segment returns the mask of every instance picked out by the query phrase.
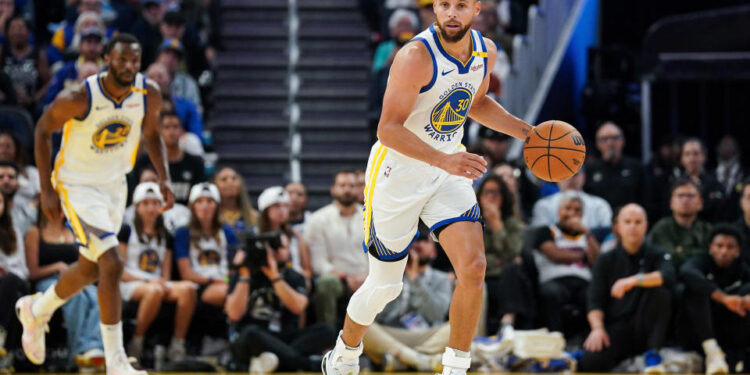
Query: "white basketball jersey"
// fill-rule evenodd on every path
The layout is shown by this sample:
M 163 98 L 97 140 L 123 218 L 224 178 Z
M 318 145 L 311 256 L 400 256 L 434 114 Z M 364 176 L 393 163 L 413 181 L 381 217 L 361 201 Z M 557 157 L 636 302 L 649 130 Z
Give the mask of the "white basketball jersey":
M 560 277 L 572 276 L 581 278 L 587 280 L 591 280 L 591 272 L 589 267 L 582 263 L 575 263 L 565 264 L 553 262 L 538 251 L 534 251 L 534 256 L 539 275 L 539 282 L 542 283 Z M 550 227 L 556 247 L 560 250 L 579 253 L 584 253 L 587 247 L 587 235 L 583 234 L 572 236 L 567 235 L 555 225 Z
M 76 184 L 91 184 L 95 185 L 109 183 L 120 180 L 131 170 L 134 165 L 141 134 L 141 125 L 146 109 L 147 92 L 146 79 L 141 73 L 137 74 L 129 95 L 119 103 L 104 93 L 101 72 L 86 79 L 85 83 L 89 99 L 88 113 L 81 118 L 74 118 L 65 123 L 60 150 L 56 158 L 52 181 Z
M 433 76 L 431 82 L 422 88 L 410 115 L 403 125 L 423 141 L 442 152 L 455 153 L 461 145 L 464 130 L 463 126 L 466 121 L 475 96 L 487 73 L 487 50 L 484 40 L 478 31 L 470 30 L 473 52 L 471 58 L 465 65 L 459 60 L 449 54 L 443 47 L 436 28 L 432 25 L 412 39 L 411 43 L 423 43 L 431 55 Z
M 139 239 L 134 226 L 132 226 L 128 240 L 127 247 L 127 259 L 125 259 L 125 272 L 136 277 L 147 280 L 152 280 L 162 276 L 162 265 L 167 250 L 165 238 L 159 241 L 155 237 L 151 238 L 145 243 Z
M 202 236 L 196 245 L 191 242 L 190 249 L 190 255 L 191 265 L 194 272 L 204 277 L 218 279 L 222 279 L 228 275 L 228 243 L 223 229 L 219 230 L 218 240 L 213 237 L 207 238 Z

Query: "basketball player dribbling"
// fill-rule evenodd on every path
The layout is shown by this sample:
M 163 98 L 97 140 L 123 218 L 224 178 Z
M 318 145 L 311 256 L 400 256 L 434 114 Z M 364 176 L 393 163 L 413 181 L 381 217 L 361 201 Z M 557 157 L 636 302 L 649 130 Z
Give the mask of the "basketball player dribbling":
M 419 34 L 398 52 L 391 68 L 378 130 L 379 140 L 372 148 L 368 164 L 364 215 L 365 249 L 369 254 L 369 276 L 350 300 L 343 329 L 334 348 L 323 357 L 322 370 L 325 375 L 357 375 L 364 333 L 385 305 L 400 294 L 409 247 L 417 235 L 418 221 L 422 220 L 430 229 L 432 236 L 438 239 L 452 263 L 458 280 L 450 308 L 450 340 L 442 358 L 443 374 L 463 375 L 470 366 L 469 350 L 479 317 L 485 268 L 485 259 L 480 212 L 471 183 L 486 173 L 486 163 L 482 157 L 466 152 L 461 144 L 464 122 L 469 117 L 492 129 L 524 140 L 533 127 L 510 114 L 486 94 L 489 83 L 488 71 L 494 66 L 497 54 L 495 44 L 470 28 L 473 18 L 479 14 L 481 6 L 479 0 L 435 0 L 433 6 L 437 22 Z
M 65 214 L 75 233 L 79 247 L 79 261 L 60 275 L 58 282 L 42 293 L 23 297 L 16 303 L 16 311 L 23 326 L 22 346 L 29 360 L 36 365 L 45 361 L 45 330 L 52 313 L 85 286 L 98 280 L 98 299 L 101 321 L 101 333 L 105 354 L 107 375 L 146 375 L 145 371 L 136 371 L 128 361 L 123 344 L 121 318 L 121 296 L 119 286 L 123 265 L 117 249 L 117 238 L 125 208 L 127 190 L 125 175 L 132 169 L 143 129 L 143 143 L 159 176 L 159 187 L 167 202 L 166 209 L 172 206 L 174 198 L 169 185 L 169 176 L 164 147 L 158 132 L 161 97 L 158 86 L 140 74 L 141 48 L 136 38 L 127 34 L 119 34 L 111 39 L 105 49 L 105 60 L 108 70 L 87 78 L 84 83 L 61 92 L 40 119 L 35 129 L 35 159 L 40 173 L 42 211 L 51 221 Z M 62 144 L 51 171 L 51 134 L 59 129 L 63 131 Z

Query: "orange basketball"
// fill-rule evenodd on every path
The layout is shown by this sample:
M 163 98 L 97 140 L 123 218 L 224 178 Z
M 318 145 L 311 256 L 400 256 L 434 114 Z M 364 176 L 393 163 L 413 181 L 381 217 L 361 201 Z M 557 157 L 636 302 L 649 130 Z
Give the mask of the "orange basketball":
M 585 161 L 586 149 L 584 140 L 580 133 L 571 125 L 561 121 L 551 120 L 536 126 L 525 140 L 523 155 L 527 166 L 538 178 L 552 182 L 557 182 L 568 178 L 576 174 Z

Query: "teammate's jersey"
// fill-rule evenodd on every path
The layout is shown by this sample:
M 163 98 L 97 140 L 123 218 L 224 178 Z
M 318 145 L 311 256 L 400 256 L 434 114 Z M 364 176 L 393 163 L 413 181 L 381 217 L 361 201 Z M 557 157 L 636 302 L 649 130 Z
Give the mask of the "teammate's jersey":
M 428 85 L 422 88 L 410 115 L 403 125 L 423 141 L 442 152 L 453 153 L 459 149 L 463 135 L 463 126 L 467 119 L 475 95 L 487 73 L 487 50 L 484 40 L 478 31 L 470 29 L 473 53 L 466 65 L 451 55 L 443 48 L 436 29 L 432 25 L 415 37 L 411 42 L 424 44 L 432 58 L 432 79 Z
M 141 73 L 136 74 L 135 81 L 129 95 L 119 103 L 104 93 L 101 72 L 86 79 L 85 83 L 89 98 L 88 111 L 82 118 L 73 118 L 64 124 L 61 147 L 55 161 L 53 180 L 69 184 L 95 184 L 109 183 L 122 178 L 132 169 L 136 157 L 141 131 L 141 123 L 147 108 L 146 78 Z

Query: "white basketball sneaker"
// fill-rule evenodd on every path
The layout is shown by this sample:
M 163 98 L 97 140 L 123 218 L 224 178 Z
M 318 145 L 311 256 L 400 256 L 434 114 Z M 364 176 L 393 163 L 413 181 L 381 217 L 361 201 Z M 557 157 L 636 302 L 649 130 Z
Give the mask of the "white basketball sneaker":
M 120 350 L 116 352 L 112 360 L 106 362 L 106 375 L 148 375 L 147 371 L 140 370 L 136 370 L 131 364 L 124 349 L 120 349 Z
M 325 354 L 322 360 L 321 367 L 323 375 L 359 375 L 359 358 L 362 353 L 362 342 L 355 348 L 347 347 L 342 340 L 340 333 L 335 346 L 332 350 Z
M 39 317 L 35 317 L 32 312 L 32 305 L 42 294 L 37 292 L 37 294 L 24 296 L 17 301 L 15 307 L 17 316 L 23 327 L 22 344 L 23 349 L 29 361 L 36 365 L 41 365 L 45 360 L 46 349 L 45 340 L 45 333 L 49 331 L 48 322 L 51 316 L 45 315 Z

